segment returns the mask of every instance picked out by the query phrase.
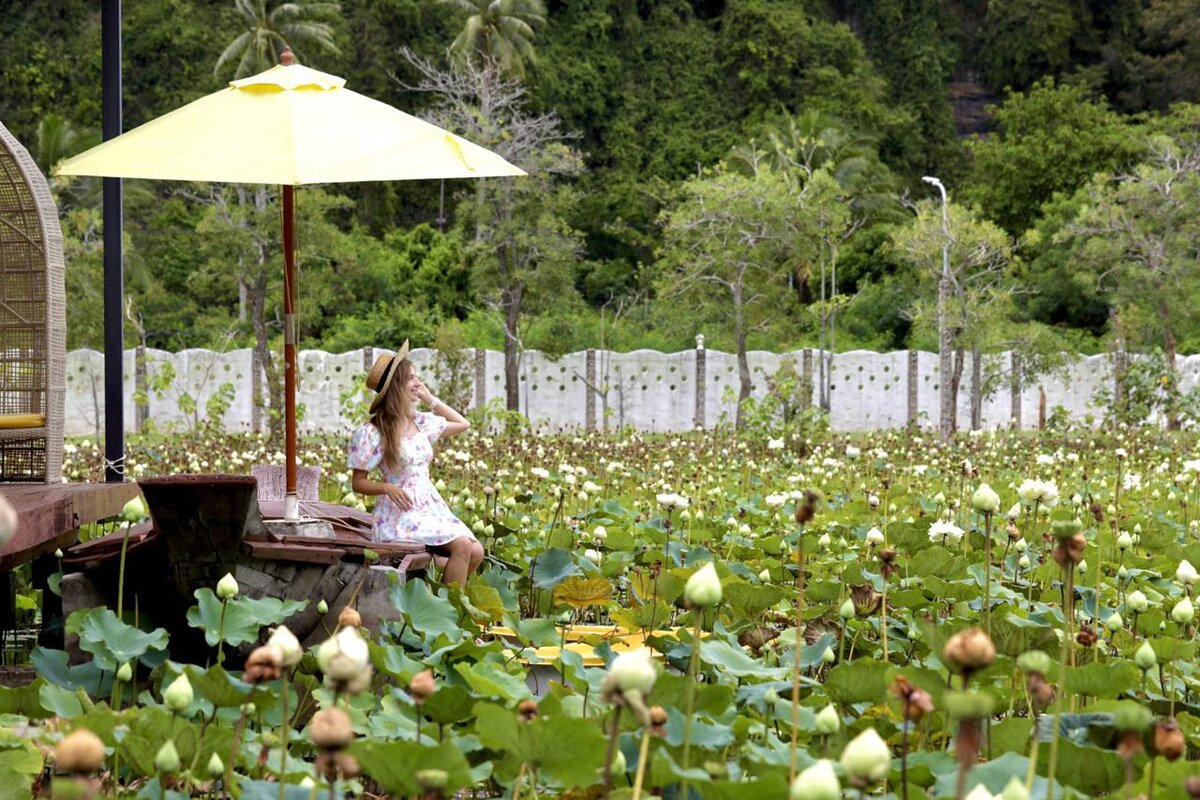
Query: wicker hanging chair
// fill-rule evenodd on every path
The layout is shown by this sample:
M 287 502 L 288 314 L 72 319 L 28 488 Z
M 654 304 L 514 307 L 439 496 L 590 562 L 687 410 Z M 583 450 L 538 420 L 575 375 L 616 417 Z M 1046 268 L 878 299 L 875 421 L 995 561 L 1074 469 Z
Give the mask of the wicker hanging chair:
M 65 387 L 65 289 L 63 243 L 57 212 L 48 183 L 25 148 L 0 123 L 0 482 L 37 482 L 56 483 L 61 481 Z

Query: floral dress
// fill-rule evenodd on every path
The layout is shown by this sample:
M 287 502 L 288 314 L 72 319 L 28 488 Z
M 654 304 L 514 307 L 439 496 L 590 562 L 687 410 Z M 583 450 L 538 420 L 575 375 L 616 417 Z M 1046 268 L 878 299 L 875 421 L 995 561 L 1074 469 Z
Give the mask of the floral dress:
M 417 430 L 401 441 L 400 466 L 395 472 L 384 465 L 382 436 L 373 424 L 364 424 L 353 434 L 349 450 L 348 465 L 351 469 L 369 471 L 379 467 L 385 481 L 405 489 L 414 502 L 411 510 L 402 510 L 386 495 L 377 496 L 375 507 L 375 532 L 377 542 L 413 541 L 428 545 L 443 545 L 460 537 L 475 538 L 469 528 L 455 516 L 430 480 L 429 467 L 434 455 L 432 444 L 446 428 L 447 422 L 435 413 L 419 412 L 415 418 Z

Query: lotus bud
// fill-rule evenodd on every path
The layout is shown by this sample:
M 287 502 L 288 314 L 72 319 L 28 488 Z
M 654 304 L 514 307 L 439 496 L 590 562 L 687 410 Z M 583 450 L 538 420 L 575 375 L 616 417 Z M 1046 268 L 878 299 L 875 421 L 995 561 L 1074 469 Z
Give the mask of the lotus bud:
M 64 553 L 61 548 L 57 548 L 54 552 L 54 557 L 60 560 L 64 557 Z
M 994 800 L 993 796 L 984 785 L 978 784 L 969 792 L 965 795 L 964 800 Z
M 1139 590 L 1135 590 L 1130 592 L 1126 599 L 1126 603 L 1129 609 L 1136 613 L 1142 613 L 1146 611 L 1149 606 L 1149 602 L 1144 593 Z
M 94 773 L 102 768 L 106 752 L 104 744 L 95 733 L 85 728 L 78 728 L 62 739 L 54 749 L 55 762 L 59 770 L 76 775 Z
M 779 701 L 779 695 L 775 689 L 767 689 L 763 695 L 764 702 L 768 705 L 773 706 Z
M 600 563 L 602 559 L 602 554 L 598 551 L 594 549 L 586 549 L 583 554 L 584 558 L 596 564 Z
M 603 526 L 596 526 L 593 532 L 593 538 L 599 541 L 604 541 L 607 537 L 607 529 Z
M 317 606 L 317 610 L 319 614 L 324 615 L 328 613 L 329 609 L 328 602 L 323 599 L 318 602 Z
M 880 500 L 878 496 L 872 494 L 868 496 L 868 504 L 871 509 L 877 509 L 880 503 Z
M 232 574 L 227 572 L 218 582 L 216 588 L 216 596 L 222 600 L 229 600 L 235 598 L 239 592 L 239 587 L 236 580 Z
M 883 545 L 885 541 L 884 533 L 877 527 L 872 527 L 866 535 L 866 542 L 869 546 L 874 547 Z
M 946 499 L 944 492 L 938 491 L 933 498 L 934 503 L 940 506 L 945 505 Z
M 1189 624 L 1193 621 L 1195 614 L 1195 610 L 1191 601 L 1188 597 L 1184 597 L 1174 606 L 1171 612 L 1171 619 L 1179 625 L 1185 625 Z
M 1148 641 L 1144 641 L 1135 652 L 1133 659 L 1136 666 L 1144 672 L 1148 672 L 1156 667 L 1158 662 L 1155 651 Z
M 1031 561 L 1028 555 L 1022 555 L 1018 560 L 1018 565 L 1020 569 L 1024 570 L 1028 569 L 1031 565 Z
M 485 531 L 485 524 L 482 519 L 476 519 L 471 527 L 473 532 L 477 534 L 483 534 Z
M 764 583 L 770 582 L 771 578 L 770 569 L 763 569 L 758 575 L 759 580 Z
M 133 673 L 131 665 L 127 660 L 121 664 L 118 668 L 115 676 L 117 680 L 124 683 L 129 683 L 132 679 Z
M 282 625 L 274 629 L 267 643 L 276 647 L 282 655 L 282 662 L 285 667 L 292 667 L 299 663 L 303 655 L 303 650 L 298 640 L 287 627 Z
M 1104 621 L 1104 626 L 1111 634 L 1124 629 L 1124 621 L 1119 612 L 1115 612 Z
M 1049 655 L 1043 651 L 1037 650 L 1032 650 L 1024 653 L 1018 657 L 1017 662 L 1019 668 L 1026 674 L 1036 674 L 1046 675 L 1050 672 L 1052 661 Z
M 789 793 L 789 800 L 840 800 L 842 795 L 840 782 L 830 760 L 822 759 L 799 773 L 791 785 Z
M 1128 578 L 1128 571 L 1123 565 L 1118 568 L 1117 575 L 1119 582 L 1124 583 Z
M 839 617 L 844 621 L 848 621 L 852 619 L 856 616 L 856 612 L 853 601 L 852 599 L 848 598 L 841 606 L 839 610 Z
M 1133 539 L 1130 533 L 1122 531 L 1117 538 L 1116 543 L 1117 548 L 1121 551 L 1127 551 L 1133 544 Z
M 505 498 L 503 502 L 504 507 L 511 510 L 516 507 L 517 503 L 515 497 L 510 496 Z
M 1181 561 L 1176 571 L 1175 576 L 1178 583 L 1191 587 L 1200 577 L 1195 568 L 1187 559 Z
M 141 496 L 137 496 L 130 500 L 124 505 L 121 514 L 122 521 L 133 523 L 139 522 L 147 516 L 147 511 L 145 503 Z
M 1029 792 L 1027 791 L 1023 782 L 1014 775 L 999 796 L 1000 800 L 1031 800 Z
M 972 496 L 972 507 L 978 513 L 990 516 L 998 511 L 1000 503 L 1000 499 L 997 493 L 986 483 L 981 483 Z
M 821 660 L 825 665 L 832 664 L 836 661 L 836 655 L 831 646 L 827 646 L 823 653 L 822 652 Z
M 181 673 L 163 692 L 163 699 L 166 706 L 175 713 L 183 712 L 191 705 L 194 699 L 194 692 L 186 673 Z
M 1088 570 L 1088 565 L 1086 559 L 1081 559 L 1076 567 L 1076 571 L 1080 574 L 1085 574 Z
M 209 777 L 215 780 L 221 777 L 225 771 L 225 766 L 222 760 L 218 754 L 214 751 L 208 762 L 206 769 Z
M 647 696 L 657 679 L 657 671 L 648 648 L 643 647 L 618 654 L 609 668 L 609 676 L 621 691 L 638 691 Z
M 829 736 L 837 733 L 841 725 L 841 717 L 837 710 L 833 704 L 829 704 L 816 715 L 815 726 L 817 733 L 823 736 Z
M 707 607 L 719 603 L 722 597 L 722 587 L 713 562 L 709 561 L 688 579 L 684 588 L 684 596 L 688 604 L 693 607 Z
M 414 778 L 420 787 L 428 792 L 440 794 L 447 786 L 449 779 L 449 775 L 447 771 L 442 769 L 421 769 L 414 772 Z
M 830 535 L 826 532 L 821 535 L 818 540 L 818 545 L 824 549 L 828 549 L 831 544 L 832 539 Z
M 857 785 L 866 786 L 876 783 L 884 779 L 890 770 L 892 756 L 889 747 L 873 728 L 869 728 L 846 745 L 840 760 L 844 772 L 851 781 Z
M 172 774 L 178 770 L 180 766 L 180 757 L 176 747 L 173 741 L 169 740 L 157 751 L 154 761 L 155 768 L 161 774 L 167 775 Z
M 359 676 L 369 662 L 369 649 L 367 644 L 354 628 L 342 628 L 337 635 L 327 640 L 318 648 L 317 659 L 319 669 L 332 679 L 342 681 L 349 681 Z

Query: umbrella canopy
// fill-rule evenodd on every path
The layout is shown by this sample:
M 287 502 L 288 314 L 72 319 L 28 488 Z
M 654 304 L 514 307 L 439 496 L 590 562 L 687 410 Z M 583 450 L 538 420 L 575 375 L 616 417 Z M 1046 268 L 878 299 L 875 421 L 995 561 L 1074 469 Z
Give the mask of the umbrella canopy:
M 391 180 L 444 179 L 518 176 L 526 174 L 496 154 L 404 112 L 344 88 L 344 79 L 292 63 L 291 53 L 285 49 L 281 64 L 255 76 L 231 82 L 229 86 L 110 140 L 60 164 L 55 174 L 66 175 L 282 185 L 283 189 L 285 424 L 286 450 L 286 519 L 297 519 L 295 390 L 297 377 L 295 299 L 294 187 L 309 184 Z
M 390 180 L 445 179 L 525 175 L 523 171 L 488 150 L 386 104 L 345 89 L 344 79 L 296 64 L 276 66 L 256 76 L 231 82 L 227 88 L 206 96 L 65 161 L 56 174 L 196 181 L 290 185 Z

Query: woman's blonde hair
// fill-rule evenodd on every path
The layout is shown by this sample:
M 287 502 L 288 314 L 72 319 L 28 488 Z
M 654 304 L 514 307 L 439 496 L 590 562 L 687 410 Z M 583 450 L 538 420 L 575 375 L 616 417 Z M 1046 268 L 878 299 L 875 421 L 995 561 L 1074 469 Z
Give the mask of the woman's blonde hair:
M 405 388 L 414 371 L 413 366 L 407 359 L 403 359 L 397 367 L 398 371 L 387 388 L 384 398 L 370 420 L 380 433 L 383 441 L 383 464 L 390 469 L 398 469 L 402 463 L 401 451 L 402 431 L 404 423 L 414 418 L 414 408 Z

